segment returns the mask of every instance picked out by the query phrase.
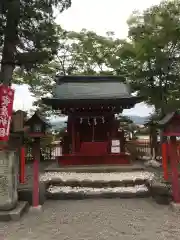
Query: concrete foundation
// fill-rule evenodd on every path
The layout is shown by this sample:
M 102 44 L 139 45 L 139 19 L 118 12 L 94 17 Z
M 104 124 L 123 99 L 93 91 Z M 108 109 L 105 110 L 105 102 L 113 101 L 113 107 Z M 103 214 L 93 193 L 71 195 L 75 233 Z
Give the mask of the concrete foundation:
M 39 205 L 35 207 L 33 206 L 32 205 L 29 209 L 29 212 L 33 213 L 37 213 L 42 211 L 42 205 Z
M 178 212 L 180 212 L 180 203 L 171 202 L 170 205 L 173 211 Z
M 17 221 L 21 218 L 22 214 L 28 210 L 29 206 L 28 202 L 18 202 L 16 208 L 15 208 L 12 210 L 3 211 L 2 209 L 0 212 L 0 221 L 9 221 L 14 220 L 12 221 Z

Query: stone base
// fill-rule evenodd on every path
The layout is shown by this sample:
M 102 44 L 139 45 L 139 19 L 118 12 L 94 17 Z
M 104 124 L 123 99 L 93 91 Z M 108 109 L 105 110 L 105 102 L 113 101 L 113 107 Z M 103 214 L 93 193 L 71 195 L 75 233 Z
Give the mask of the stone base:
M 29 206 L 28 202 L 18 202 L 18 203 L 15 209 L 7 211 L 0 211 L 0 221 L 12 221 L 10 220 L 18 221 L 21 217 L 24 212 L 28 210 Z
M 26 201 L 28 202 L 31 207 L 32 205 L 33 193 L 32 186 L 30 185 L 27 186 L 27 185 L 20 184 L 18 188 L 18 200 L 21 201 Z M 46 188 L 45 190 L 45 185 L 44 183 L 40 183 L 39 186 L 39 204 L 42 205 L 43 205 L 46 199 L 45 196 Z
M 33 206 L 32 205 L 29 209 L 29 212 L 34 213 L 43 211 L 42 210 L 42 205 L 39 205 L 35 207 Z
M 171 202 L 170 205 L 173 211 L 178 212 L 180 212 L 180 203 Z
M 124 199 L 133 198 L 146 198 L 150 196 L 149 193 L 150 192 L 139 192 L 135 193 L 131 192 L 117 192 L 101 193 L 97 193 L 97 192 L 89 194 L 79 193 L 64 193 L 60 192 L 58 193 L 47 193 L 47 198 L 51 200 L 76 200 L 93 199 L 97 199 L 102 198 L 100 199 L 107 198 L 117 198 L 121 199 L 126 198 Z
M 143 171 L 145 170 L 145 166 L 142 165 L 144 164 L 137 164 L 111 165 L 85 165 L 77 166 L 75 165 L 71 166 L 61 167 L 55 163 L 54 163 L 50 165 L 45 169 L 45 172 L 66 172 L 85 173 L 102 173 L 121 172 L 130 172 L 139 171 Z

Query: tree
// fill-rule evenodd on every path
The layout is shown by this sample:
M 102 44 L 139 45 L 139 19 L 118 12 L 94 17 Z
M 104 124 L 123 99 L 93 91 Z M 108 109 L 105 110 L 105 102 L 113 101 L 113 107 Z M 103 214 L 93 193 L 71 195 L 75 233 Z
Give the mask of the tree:
M 159 151 L 158 147 L 159 149 L 158 140 L 158 122 L 160 119 L 160 115 L 156 112 L 154 112 L 149 118 L 148 122 L 145 124 L 149 132 L 150 137 L 150 141 L 151 155 L 154 159 L 155 158 L 158 156 Z
M 24 71 L 28 72 L 45 62 L 48 62 L 56 52 L 59 44 L 58 41 L 57 31 L 58 27 L 54 21 L 53 11 L 54 7 L 59 8 L 60 12 L 69 7 L 71 2 L 70 0 L 0 0 L 0 57 L 1 61 L 0 72 L 0 82 L 7 86 L 11 85 L 13 81 L 13 74 L 16 67 L 24 67 Z M 8 210 L 14 208 L 15 192 L 17 195 L 16 181 L 13 177 L 14 173 L 14 169 L 12 164 L 8 163 L 9 171 L 11 171 L 12 177 L 12 181 L 7 183 L 7 187 L 11 190 L 13 194 L 10 201 L 6 198 L 1 202 L 0 206 L 1 210 Z M 8 156 L 6 159 L 7 162 L 10 161 Z M 4 173 L 4 179 L 6 179 L 6 173 Z
M 121 114 L 118 114 L 117 119 L 119 121 L 119 125 L 122 129 L 123 130 L 125 131 L 126 135 L 130 138 L 135 138 L 135 137 L 138 127 L 128 116 L 125 116 Z
M 106 37 L 97 35 L 96 33 L 87 31 L 85 29 L 78 33 L 74 32 L 68 32 L 61 28 L 59 28 L 59 47 L 57 53 L 54 57 L 52 61 L 44 64 L 27 74 L 26 75 L 26 71 L 22 76 L 21 73 L 17 72 L 16 77 L 20 82 L 21 79 L 30 85 L 30 89 L 36 98 L 35 105 L 39 108 L 41 112 L 46 113 L 52 114 L 52 111 L 46 106 L 42 104 L 41 98 L 52 94 L 52 90 L 55 83 L 55 79 L 56 75 L 98 75 L 112 75 L 116 72 L 110 67 L 109 63 L 111 58 L 115 58 L 118 49 L 122 46 L 123 42 L 121 40 L 113 39 L 113 34 L 108 32 Z
M 71 0 L 45 0 L 41 1 L 37 0 L 1 0 L 0 5 L 0 49 L 2 50 L 0 78 L 3 83 L 7 85 L 11 85 L 14 70 L 16 66 L 24 67 L 24 71 L 30 71 L 32 69 L 45 62 L 48 62 L 57 51 L 58 45 L 58 39 L 57 32 L 58 26 L 54 23 L 53 9 L 58 8 L 60 12 L 69 7 L 71 3 Z
M 129 28 L 129 41 L 125 46 L 123 55 L 126 60 L 127 77 L 129 78 L 134 89 L 139 95 L 144 96 L 146 102 L 151 105 L 155 106 L 155 110 L 162 115 L 169 111 L 172 111 L 180 107 L 179 99 L 180 77 L 179 73 L 180 61 L 180 2 L 175 0 L 173 1 L 163 1 L 160 5 L 154 6 L 146 10 L 142 13 L 134 12 L 128 22 Z
M 23 75 L 23 80 L 31 86 L 31 90 L 37 99 L 35 104 L 44 111 L 50 109 L 40 103 L 40 97 L 51 94 L 56 74 L 64 75 L 69 74 L 77 75 L 81 74 L 88 75 L 100 74 L 109 75 L 119 75 L 124 76 L 135 92 L 139 95 L 143 96 L 146 103 L 155 106 L 155 110 L 162 115 L 169 111 L 173 110 L 179 107 L 179 94 L 178 89 L 180 86 L 179 68 L 180 42 L 180 3 L 177 1 L 165 1 L 159 5 L 149 8 L 142 13 L 134 12 L 128 22 L 129 28 L 129 38 L 127 41 L 119 39 L 115 39 L 112 32 L 109 32 L 106 37 L 100 36 L 93 32 L 83 30 L 79 33 L 73 32 L 68 32 L 60 28 L 57 33 L 60 39 L 57 53 L 51 61 L 35 68 L 30 73 Z M 18 77 L 18 81 L 22 79 Z

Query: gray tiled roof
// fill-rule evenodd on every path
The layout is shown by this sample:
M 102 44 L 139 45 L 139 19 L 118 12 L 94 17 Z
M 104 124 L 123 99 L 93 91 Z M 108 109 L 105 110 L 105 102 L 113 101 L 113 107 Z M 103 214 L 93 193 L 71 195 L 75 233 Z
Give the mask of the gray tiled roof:
M 164 118 L 163 118 L 157 123 L 160 125 L 164 125 L 168 123 L 170 120 L 171 122 L 171 120 L 174 116 L 176 113 L 177 112 L 173 112 L 166 114 Z
M 130 90 L 128 86 L 128 85 L 125 84 L 121 82 L 121 78 L 110 76 L 112 77 L 87 77 L 79 76 L 81 77 L 75 76 L 77 77 L 70 76 L 72 77 L 68 77 L 60 78 L 57 82 L 57 84 L 54 89 L 54 98 L 65 100 L 69 99 L 102 99 L 131 98 Z

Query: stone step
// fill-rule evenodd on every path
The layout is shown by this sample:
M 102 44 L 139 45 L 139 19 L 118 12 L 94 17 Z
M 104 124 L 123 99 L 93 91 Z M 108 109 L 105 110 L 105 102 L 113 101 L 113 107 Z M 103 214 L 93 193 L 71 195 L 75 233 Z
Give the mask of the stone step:
M 94 188 L 106 188 L 111 187 L 109 188 L 122 187 L 131 187 L 137 185 L 146 184 L 144 185 L 148 184 L 148 180 L 146 179 L 137 179 L 133 180 L 129 179 L 111 180 L 103 181 L 105 180 L 97 180 L 93 181 L 89 180 L 74 180 L 72 179 L 64 181 L 65 180 L 59 179 L 53 179 L 46 182 L 45 183 L 47 189 L 49 186 L 53 186 L 66 187 L 64 186 L 71 187 L 75 187 Z
M 153 179 L 154 175 L 153 173 L 144 171 L 135 171 L 133 172 L 126 172 L 122 173 L 118 172 L 104 173 L 105 172 L 97 173 L 93 173 L 61 172 L 46 172 L 40 176 L 40 181 L 45 183 L 46 189 L 46 194 L 48 199 L 74 199 L 97 198 L 120 198 L 145 197 L 149 196 L 149 192 L 148 183 Z
M 136 171 L 132 172 L 128 172 L 120 173 L 116 172 L 110 173 L 86 173 L 66 172 L 47 172 L 43 174 L 40 175 L 40 181 L 54 185 L 60 185 L 62 186 L 67 184 L 73 187 L 76 183 L 82 187 L 84 182 L 84 187 L 89 187 L 92 185 L 105 184 L 107 187 L 109 183 L 115 186 L 116 186 L 123 183 L 126 185 L 131 184 L 139 184 L 153 179 L 154 175 L 153 173 L 145 171 Z
M 22 215 L 27 211 L 28 211 L 29 207 L 29 206 L 28 202 L 24 201 L 19 201 L 17 204 L 17 205 L 14 209 L 6 211 L 0 211 L 0 221 L 4 222 L 7 221 L 19 221 Z
M 104 172 L 108 173 L 113 172 L 118 172 L 143 171 L 145 170 L 145 166 L 142 164 L 137 164 L 119 165 L 102 165 L 80 166 L 70 166 L 64 167 L 60 166 L 55 163 L 54 163 L 50 165 L 45 169 L 45 172 L 70 172 L 85 173 L 89 172 L 94 173 L 100 173 Z
M 47 190 L 46 195 L 47 199 L 62 200 L 66 200 L 68 199 L 75 200 L 91 198 L 130 198 L 145 197 L 149 197 L 149 191 L 146 185 L 137 185 L 132 187 L 128 187 L 102 188 L 95 188 L 75 187 L 68 187 L 50 186 Z

